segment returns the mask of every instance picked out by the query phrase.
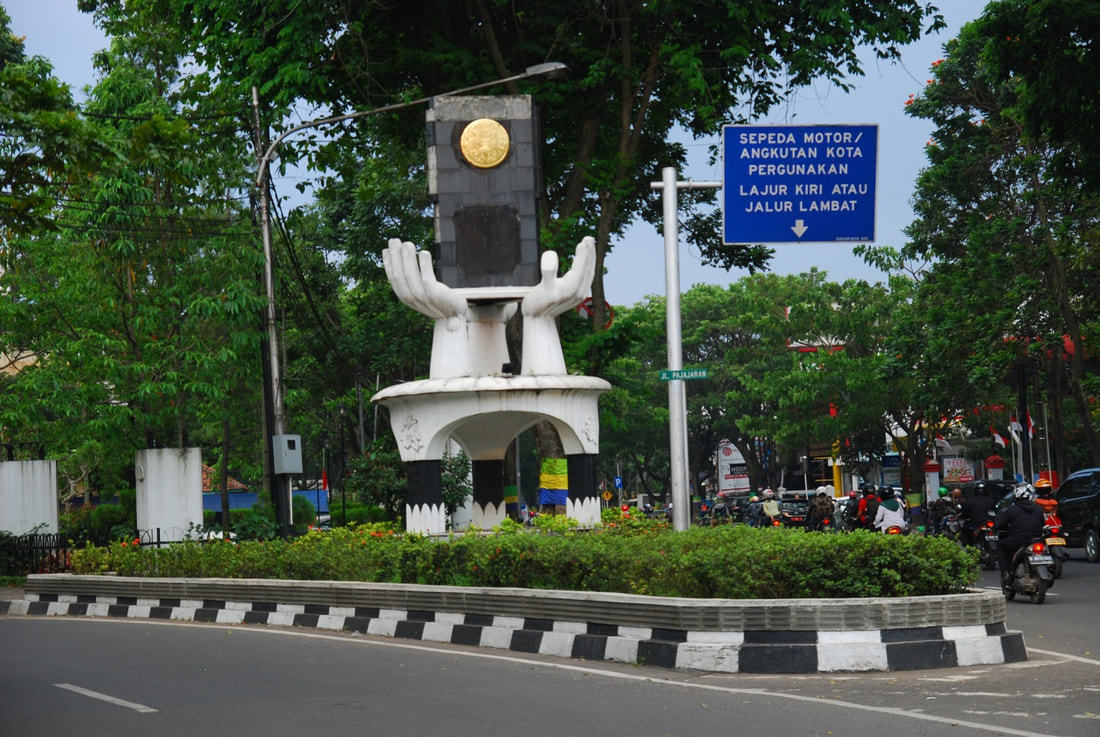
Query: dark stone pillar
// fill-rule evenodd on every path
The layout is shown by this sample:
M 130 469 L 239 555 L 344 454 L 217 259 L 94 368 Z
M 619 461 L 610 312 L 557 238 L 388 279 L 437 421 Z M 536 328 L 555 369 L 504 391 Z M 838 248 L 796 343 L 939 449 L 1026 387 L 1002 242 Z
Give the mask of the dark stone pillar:
M 571 514 L 584 524 L 594 524 L 600 521 L 600 501 L 598 493 L 598 454 L 578 454 L 567 456 L 569 485 L 569 504 L 572 510 Z
M 424 460 L 406 463 L 407 476 L 406 530 L 412 532 L 441 533 L 446 531 L 446 511 L 443 503 L 441 479 L 442 465 L 441 459 Z
M 473 492 L 473 508 L 472 521 L 476 524 L 483 527 L 497 525 L 504 519 L 504 460 L 473 460 L 472 464 Z

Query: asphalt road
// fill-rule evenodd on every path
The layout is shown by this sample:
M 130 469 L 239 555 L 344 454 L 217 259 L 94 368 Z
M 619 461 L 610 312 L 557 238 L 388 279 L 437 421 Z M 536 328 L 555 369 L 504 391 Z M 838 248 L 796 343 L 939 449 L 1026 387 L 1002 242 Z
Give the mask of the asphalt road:
M 564 737 L 570 735 L 832 735 L 858 737 L 942 735 L 963 730 L 976 734 L 1058 737 L 1097 737 L 1100 727 L 1100 565 L 1086 564 L 1077 552 L 1043 606 L 1009 601 L 1009 625 L 1024 632 L 1032 659 L 1019 664 L 910 672 L 797 676 L 715 675 L 533 656 L 517 657 L 505 652 L 286 629 L 73 618 L 0 617 L 0 737 L 154 734 L 162 737 L 213 735 L 522 735 Z M 983 585 L 995 586 L 994 573 L 984 574 Z

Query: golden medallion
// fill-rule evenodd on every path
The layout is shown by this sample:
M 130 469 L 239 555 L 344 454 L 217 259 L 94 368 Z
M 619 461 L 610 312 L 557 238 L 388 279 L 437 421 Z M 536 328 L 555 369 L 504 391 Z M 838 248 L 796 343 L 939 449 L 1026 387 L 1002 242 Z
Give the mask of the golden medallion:
M 495 167 L 504 161 L 510 150 L 510 140 L 507 130 L 495 120 L 483 118 L 470 123 L 463 129 L 460 139 L 460 148 L 465 159 L 473 166 L 484 169 Z

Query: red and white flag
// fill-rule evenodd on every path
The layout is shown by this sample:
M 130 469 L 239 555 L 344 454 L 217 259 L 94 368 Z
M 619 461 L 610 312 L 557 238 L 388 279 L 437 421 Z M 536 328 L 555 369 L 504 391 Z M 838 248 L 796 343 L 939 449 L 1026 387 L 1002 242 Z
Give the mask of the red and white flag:
M 997 432 L 995 428 L 991 424 L 990 429 L 993 439 L 995 443 L 1002 447 L 1006 447 L 1007 443 L 1006 439 L 1002 435 Z
M 1029 410 L 1027 413 L 1027 427 L 1029 439 L 1034 437 L 1034 425 Z

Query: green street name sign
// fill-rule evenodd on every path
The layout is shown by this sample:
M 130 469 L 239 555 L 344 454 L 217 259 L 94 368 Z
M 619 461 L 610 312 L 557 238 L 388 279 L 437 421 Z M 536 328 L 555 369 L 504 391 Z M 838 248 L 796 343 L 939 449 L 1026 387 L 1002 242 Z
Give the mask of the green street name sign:
M 708 378 L 708 370 L 704 368 L 700 369 L 664 370 L 660 372 L 660 381 L 681 380 L 704 379 Z

